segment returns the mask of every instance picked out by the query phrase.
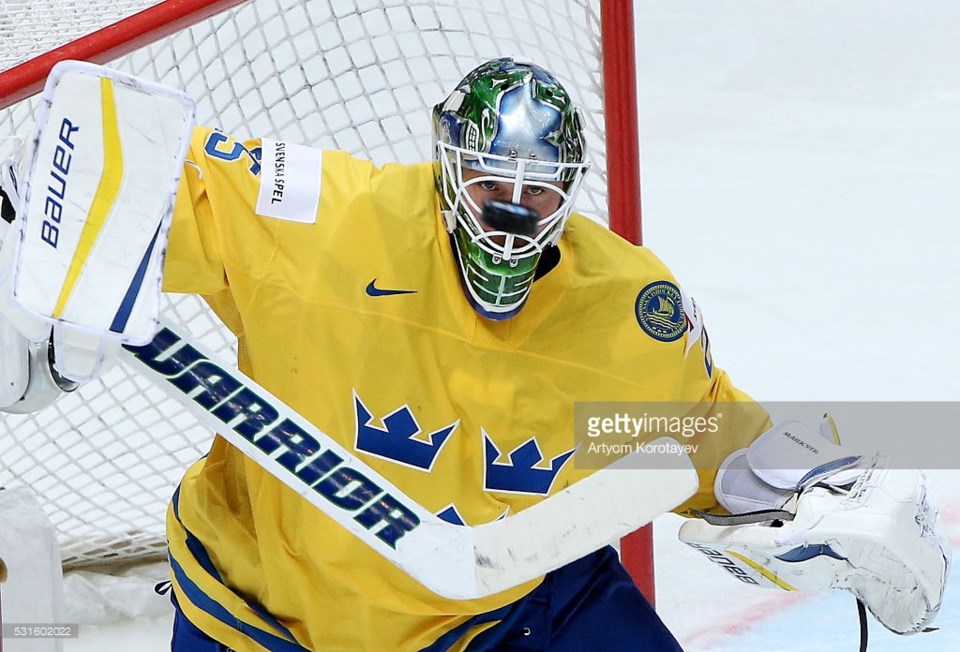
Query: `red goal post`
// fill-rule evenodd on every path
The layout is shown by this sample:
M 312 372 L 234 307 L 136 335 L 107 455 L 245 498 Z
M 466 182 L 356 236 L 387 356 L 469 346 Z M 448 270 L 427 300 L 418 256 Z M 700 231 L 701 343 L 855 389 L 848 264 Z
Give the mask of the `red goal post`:
M 54 62 L 70 58 L 104 63 L 187 91 L 198 103 L 200 121 L 240 135 L 280 137 L 315 146 L 344 149 L 382 163 L 392 160 L 411 162 L 429 157 L 428 109 L 468 70 L 487 58 L 512 54 L 542 63 L 559 76 L 585 111 L 592 168 L 577 209 L 602 221 L 629 240 L 640 245 L 639 155 L 632 0 L 361 0 L 349 3 L 315 0 L 95 0 L 79 4 L 70 0 L 0 0 L 0 29 L 14 35 L 0 56 L 0 140 L 30 134 L 33 99 Z M 66 567 L 127 561 L 163 555 L 165 504 L 184 467 L 205 451 L 211 435 L 123 368 L 114 370 L 38 415 L 4 416 L 0 425 L 0 485 L 19 483 L 33 485 L 58 529 Z M 195 297 L 167 297 L 164 311 L 220 351 L 234 347 L 228 333 Z M 654 596 L 651 529 L 647 528 L 621 542 L 624 562 L 647 595 Z

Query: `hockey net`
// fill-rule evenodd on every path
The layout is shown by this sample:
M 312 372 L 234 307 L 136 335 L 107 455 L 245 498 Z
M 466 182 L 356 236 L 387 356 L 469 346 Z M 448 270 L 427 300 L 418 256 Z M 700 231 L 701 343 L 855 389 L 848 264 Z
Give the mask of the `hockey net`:
M 613 52 L 622 45 L 601 42 L 601 0 L 247 0 L 171 0 L 159 3 L 133 0 L 0 0 L 1 73 L 0 101 L 21 100 L 0 112 L 0 136 L 10 148 L 13 136 L 30 137 L 35 101 L 23 98 L 41 85 L 51 59 L 83 57 L 185 90 L 198 102 L 198 120 L 238 136 L 265 136 L 356 153 L 380 163 L 421 161 L 430 158 L 429 108 L 445 96 L 463 74 L 484 60 L 507 54 L 542 63 L 563 80 L 584 111 L 593 168 L 581 194 L 578 210 L 606 220 L 608 183 L 601 50 Z M 138 560 L 165 555 L 164 521 L 167 502 L 185 468 L 205 453 L 213 435 L 130 371 L 121 366 L 33 416 L 3 415 L 0 421 L 0 486 L 22 484 L 33 487 L 59 531 L 64 568 Z M 195 296 L 166 296 L 164 312 L 232 360 L 233 338 Z M 626 140 L 635 139 L 636 115 L 627 115 Z M 632 23 L 615 26 L 632 39 Z M 142 47 L 144 42 L 168 33 L 163 39 Z M 632 73 L 622 84 L 633 85 Z

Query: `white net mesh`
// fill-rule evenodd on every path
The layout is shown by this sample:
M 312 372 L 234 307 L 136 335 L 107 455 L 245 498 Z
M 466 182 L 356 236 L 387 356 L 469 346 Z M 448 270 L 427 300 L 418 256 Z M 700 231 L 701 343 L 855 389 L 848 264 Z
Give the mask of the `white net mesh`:
M 5 70 L 113 23 L 158 2 L 149 0 L 117 0 L 89 2 L 85 0 L 1 0 L 0 6 L 0 69 Z
M 430 155 L 429 107 L 441 100 L 465 73 L 484 60 L 509 54 L 543 64 L 558 75 L 584 110 L 593 169 L 577 203 L 580 210 L 603 219 L 605 212 L 605 164 L 601 99 L 599 0 L 359 0 L 352 2 L 309 0 L 254 0 L 114 62 L 115 67 L 186 90 L 199 104 L 198 120 L 238 136 L 267 136 L 323 147 L 344 149 L 380 162 L 427 160 Z M 167 401 L 126 368 L 118 367 L 44 411 L 28 416 L 3 415 L 0 427 L 0 485 L 28 484 L 38 493 L 60 533 L 65 567 L 163 555 L 165 506 L 185 467 L 204 453 L 212 436 L 174 403 Z M 6 56 L 17 50 L 5 69 L 36 53 L 33 42 L 43 42 L 44 51 L 60 43 L 59 19 L 29 33 L 55 32 L 43 40 L 28 36 L 25 23 L 41 3 L 69 24 L 78 13 L 96 15 L 137 10 L 142 3 L 116 2 L 111 10 L 93 11 L 98 2 L 49 2 L 0 0 L 0 32 Z M 196 297 L 166 297 L 164 311 L 229 359 L 234 359 L 231 337 Z M 0 113 L 0 138 L 31 133 L 32 104 L 28 100 Z

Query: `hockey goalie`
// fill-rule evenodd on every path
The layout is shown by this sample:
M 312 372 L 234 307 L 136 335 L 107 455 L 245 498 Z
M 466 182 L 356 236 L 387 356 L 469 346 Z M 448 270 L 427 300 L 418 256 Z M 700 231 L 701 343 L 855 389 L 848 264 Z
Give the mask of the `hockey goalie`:
M 770 424 L 769 416 L 714 365 L 700 308 L 649 249 L 634 247 L 572 209 L 589 163 L 580 113 L 559 79 L 539 65 L 503 57 L 475 67 L 433 110 L 433 161 L 376 167 L 341 151 L 324 151 L 273 139 L 239 140 L 210 127 L 190 129 L 190 103 L 141 81 L 122 81 L 102 69 L 84 68 L 86 92 L 52 89 L 35 148 L 22 167 L 5 165 L 0 409 L 37 410 L 110 365 L 121 345 L 221 423 L 210 453 L 188 469 L 167 514 L 175 619 L 172 650 L 530 651 L 677 651 L 681 647 L 633 583 L 606 541 L 666 510 L 702 515 L 686 523 L 679 536 L 750 583 L 804 591 L 847 590 L 898 635 L 923 631 L 940 609 L 951 555 L 921 472 L 894 469 L 882 454 L 854 455 L 840 446 L 832 425 Z M 697 436 L 674 474 L 577 467 L 573 405 L 577 403 L 641 401 L 690 403 L 699 416 L 735 402 L 722 437 Z M 160 283 L 165 291 L 201 294 L 240 341 L 238 373 L 158 327 Z M 75 118 L 82 96 L 96 127 Z

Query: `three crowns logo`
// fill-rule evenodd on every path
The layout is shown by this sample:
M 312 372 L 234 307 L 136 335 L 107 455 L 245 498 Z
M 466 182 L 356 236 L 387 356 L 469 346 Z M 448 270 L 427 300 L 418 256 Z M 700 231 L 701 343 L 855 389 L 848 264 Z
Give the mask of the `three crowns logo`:
M 509 463 L 497 462 L 502 454 L 487 433 L 481 429 L 484 439 L 484 463 L 485 469 L 484 488 L 489 491 L 495 491 L 547 495 L 557 475 L 565 463 L 573 455 L 575 448 L 561 454 L 549 460 L 549 468 L 543 468 L 544 457 L 536 441 L 533 437 L 508 454 Z
M 355 445 L 357 450 L 403 465 L 429 472 L 433 467 L 444 446 L 460 423 L 459 419 L 446 427 L 425 434 L 409 408 L 406 404 L 379 419 L 380 425 L 375 425 L 376 419 L 354 389 L 353 396 L 356 418 Z M 485 430 L 481 428 L 484 445 L 484 489 L 488 491 L 542 495 L 548 495 L 557 475 L 576 450 L 572 449 L 546 460 L 534 436 L 504 456 Z M 441 517 L 450 522 L 462 522 L 462 517 L 455 511 L 446 510 Z
M 383 427 L 373 426 L 374 417 L 354 390 L 353 395 L 356 413 L 356 449 L 400 464 L 427 471 L 431 470 L 446 441 L 459 424 L 459 420 L 445 427 L 422 436 L 422 430 L 406 404 L 381 419 Z

